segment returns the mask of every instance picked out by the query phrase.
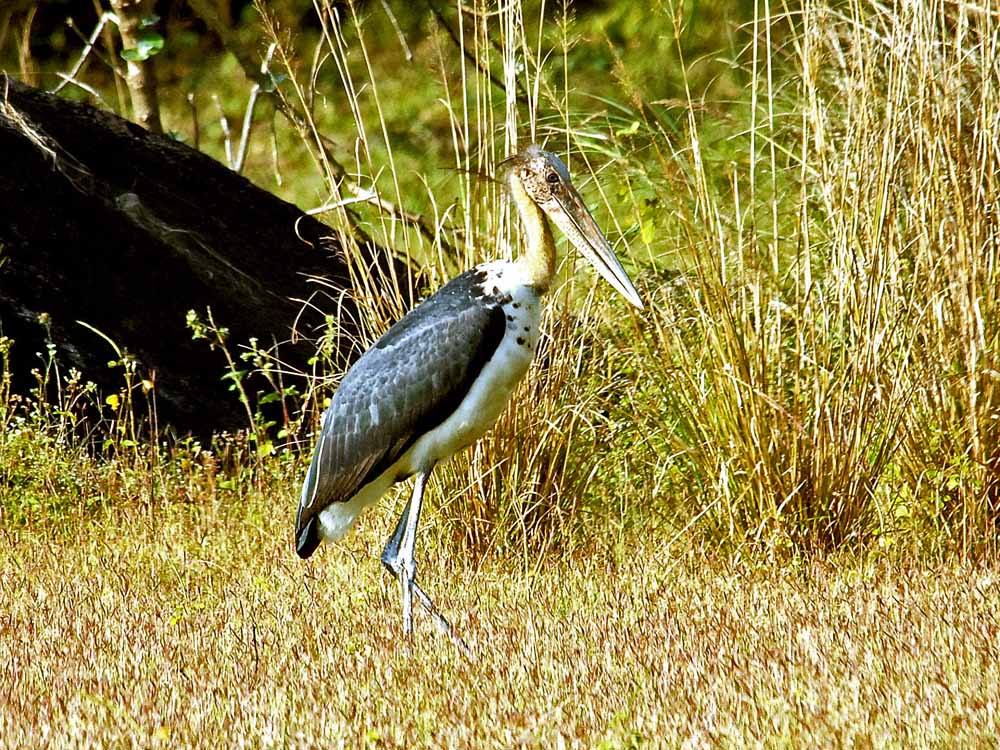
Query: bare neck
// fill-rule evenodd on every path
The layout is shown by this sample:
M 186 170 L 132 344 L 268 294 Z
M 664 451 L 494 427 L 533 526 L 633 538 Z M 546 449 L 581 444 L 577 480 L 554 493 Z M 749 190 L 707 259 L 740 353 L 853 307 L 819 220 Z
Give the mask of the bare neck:
M 551 230 L 542 210 L 527 194 L 519 177 L 512 170 L 507 176 L 507 186 L 512 199 L 517 208 L 524 232 L 524 246 L 517 260 L 517 264 L 524 269 L 528 282 L 542 294 L 548 291 L 555 273 L 555 244 Z

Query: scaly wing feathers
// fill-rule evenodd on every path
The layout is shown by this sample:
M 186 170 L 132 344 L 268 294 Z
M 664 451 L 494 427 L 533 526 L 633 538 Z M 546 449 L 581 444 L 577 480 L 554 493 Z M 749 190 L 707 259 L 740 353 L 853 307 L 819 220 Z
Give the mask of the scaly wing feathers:
M 455 278 L 389 329 L 348 371 L 324 416 L 321 430 L 303 489 L 296 526 L 299 554 L 306 558 L 319 542 L 314 518 L 329 504 L 349 500 L 356 492 L 395 463 L 418 438 L 444 421 L 458 407 L 474 380 L 498 348 L 506 327 L 502 306 L 482 291 L 483 272 L 474 269 Z

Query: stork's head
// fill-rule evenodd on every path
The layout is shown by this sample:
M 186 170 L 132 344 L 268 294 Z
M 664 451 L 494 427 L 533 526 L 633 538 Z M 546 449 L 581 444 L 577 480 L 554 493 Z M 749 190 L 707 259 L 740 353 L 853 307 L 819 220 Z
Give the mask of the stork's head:
M 572 184 L 567 168 L 558 156 L 532 144 L 503 163 L 508 181 L 516 179 L 529 197 L 567 237 L 571 243 L 615 289 L 631 303 L 642 310 L 643 304 L 632 282 L 614 253 L 609 242 L 587 208 L 582 198 Z

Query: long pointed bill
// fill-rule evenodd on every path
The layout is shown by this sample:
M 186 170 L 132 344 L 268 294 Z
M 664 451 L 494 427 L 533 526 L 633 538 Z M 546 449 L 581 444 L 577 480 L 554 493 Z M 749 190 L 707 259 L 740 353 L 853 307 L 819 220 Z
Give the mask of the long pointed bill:
M 558 198 L 552 198 L 542 205 L 543 209 L 576 248 L 593 266 L 622 296 L 639 309 L 643 309 L 644 305 L 634 285 L 611 248 L 610 244 L 592 216 L 578 192 L 565 180 Z

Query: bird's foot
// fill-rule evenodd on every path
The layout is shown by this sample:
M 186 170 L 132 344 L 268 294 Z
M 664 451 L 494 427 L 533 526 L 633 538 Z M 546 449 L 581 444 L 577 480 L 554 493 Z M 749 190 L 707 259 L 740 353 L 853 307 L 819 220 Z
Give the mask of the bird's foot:
M 425 609 L 432 617 L 439 628 L 470 662 L 475 662 L 476 658 L 471 650 L 464 640 L 454 630 L 449 622 L 438 610 L 429 597 L 414 580 L 412 583 L 413 591 L 417 598 Z
M 382 565 L 396 578 L 400 581 L 403 601 L 403 636 L 408 647 L 412 640 L 412 597 L 415 596 L 417 600 L 432 618 L 438 627 L 470 662 L 476 661 L 473 653 L 463 639 L 455 633 L 451 625 L 436 607 L 431 599 L 415 580 L 415 566 L 412 562 L 408 567 L 402 559 L 397 549 L 392 549 L 391 539 L 381 556 Z

